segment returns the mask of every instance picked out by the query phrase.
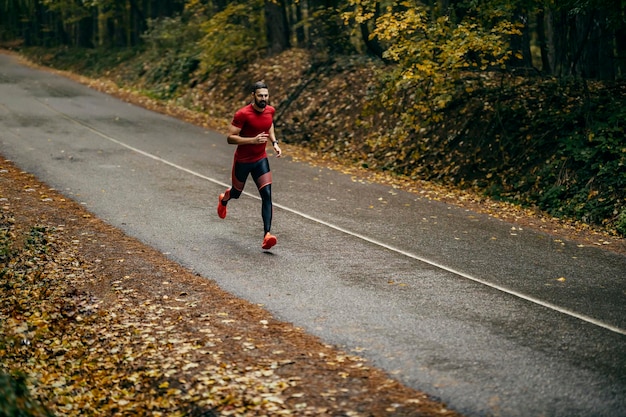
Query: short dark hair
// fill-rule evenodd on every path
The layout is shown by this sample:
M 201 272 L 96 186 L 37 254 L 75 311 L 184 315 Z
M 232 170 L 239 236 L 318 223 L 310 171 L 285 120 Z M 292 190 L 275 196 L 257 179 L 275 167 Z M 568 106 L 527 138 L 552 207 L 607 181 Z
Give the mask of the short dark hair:
M 259 89 L 266 89 L 268 88 L 265 82 L 259 81 L 257 82 L 255 82 L 252 86 L 252 93 L 256 93 Z

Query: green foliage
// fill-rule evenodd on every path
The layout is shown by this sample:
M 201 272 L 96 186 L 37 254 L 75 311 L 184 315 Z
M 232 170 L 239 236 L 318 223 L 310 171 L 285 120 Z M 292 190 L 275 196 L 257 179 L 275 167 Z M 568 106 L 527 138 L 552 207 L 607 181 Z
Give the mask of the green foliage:
M 430 143 L 408 166 L 406 172 L 464 186 L 472 186 L 493 197 L 537 207 L 558 217 L 577 218 L 589 224 L 603 225 L 624 234 L 626 201 L 626 129 L 626 97 L 623 86 L 586 85 L 575 81 L 564 82 L 534 79 L 515 84 L 508 80 L 505 89 L 494 84 L 464 99 L 465 103 L 457 112 L 448 112 L 445 124 L 422 134 Z M 409 141 L 399 146 L 411 146 Z
M 481 116 L 475 115 L 469 122 L 475 127 L 463 137 L 466 144 L 462 153 L 471 161 L 456 173 L 465 181 L 488 191 L 489 195 L 536 206 L 556 216 L 577 218 L 592 224 L 615 225 L 626 203 L 626 147 L 623 121 L 625 101 L 618 89 L 594 85 L 587 91 L 581 83 L 534 80 L 500 90 L 498 101 L 491 108 L 482 108 Z M 488 152 L 480 148 L 478 135 L 488 136 Z M 481 92 L 480 101 L 492 96 L 497 90 Z
M 579 218 L 589 223 L 601 224 L 605 223 L 613 224 L 620 233 L 625 232 L 626 190 L 626 129 L 623 121 L 626 120 L 626 99 L 609 95 L 598 96 L 594 94 L 564 117 L 579 123 L 570 124 L 571 128 L 561 132 L 557 139 L 555 153 L 539 171 L 531 197 L 542 208 L 556 215 Z
M 127 62 L 132 59 L 137 55 L 138 51 L 132 48 L 93 48 L 62 47 L 54 48 L 31 47 L 21 49 L 21 53 L 27 56 L 33 61 L 43 65 L 51 66 L 58 69 L 72 71 L 86 76 L 97 77 L 105 75 L 110 71 L 118 67 L 123 63 Z
M 47 243 L 48 245 L 47 236 L 48 231 L 46 227 L 40 226 L 33 226 L 26 240 L 26 247 L 31 250 L 35 253 L 45 253 L 47 249 Z
M 148 21 L 148 29 L 142 37 L 145 43 L 145 49 L 140 58 L 129 61 L 133 67 L 128 72 L 132 77 L 124 81 L 141 88 L 149 96 L 156 99 L 167 100 L 181 96 L 189 88 L 216 73 L 223 73 L 258 56 L 265 46 L 264 41 L 265 37 L 263 13 L 263 2 L 258 0 L 229 3 L 224 10 L 217 12 L 206 6 L 197 2 L 189 2 L 184 12 L 180 16 L 162 18 Z M 137 78 L 132 78 L 133 73 Z
M 198 41 L 201 37 L 201 33 L 197 27 L 195 19 L 188 19 L 183 16 L 178 16 L 174 17 L 168 17 L 157 19 L 148 19 L 148 30 L 142 35 L 147 47 L 157 54 L 169 50 L 181 50 L 188 49 L 190 45 Z
M 229 3 L 224 10 L 217 13 L 201 24 L 203 37 L 199 44 L 201 48 L 201 67 L 203 73 L 208 74 L 226 70 L 231 70 L 258 57 L 266 47 L 265 24 L 262 0 L 250 0 L 238 2 Z
M 26 384 L 26 376 L 20 373 L 16 373 L 12 375 L 8 375 L 0 370 L 0 417 L 48 417 L 54 415 L 45 409 L 41 404 L 32 398 Z
M 350 40 L 349 33 L 346 31 L 341 18 L 341 12 L 331 7 L 321 6 L 311 12 L 309 18 L 302 21 L 299 25 L 308 27 L 309 33 L 309 43 L 308 48 L 312 50 L 316 56 L 322 56 L 322 60 L 327 59 L 331 56 L 350 54 L 354 53 L 355 49 Z
M 187 87 L 199 65 L 201 50 L 198 43 L 202 36 L 197 19 L 188 19 L 184 16 L 179 16 L 172 18 L 165 18 L 148 21 L 148 30 L 143 36 L 146 46 L 146 51 L 142 57 L 139 73 L 143 78 L 146 89 L 153 98 L 168 99 L 176 95 L 180 89 Z

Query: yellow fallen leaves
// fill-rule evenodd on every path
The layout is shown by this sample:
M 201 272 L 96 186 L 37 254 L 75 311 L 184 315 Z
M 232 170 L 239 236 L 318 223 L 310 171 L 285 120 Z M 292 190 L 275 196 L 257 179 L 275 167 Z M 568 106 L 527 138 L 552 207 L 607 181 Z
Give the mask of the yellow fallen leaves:
M 56 230 L 38 226 L 32 228 L 24 245 L 16 244 L 11 218 L 6 212 L 1 214 L 0 259 L 4 273 L 0 277 L 0 366 L 7 373 L 20 370 L 28 375 L 32 394 L 58 415 L 70 416 L 153 415 L 181 416 L 196 413 L 208 414 L 218 410 L 221 415 L 287 415 L 292 413 L 285 405 L 285 390 L 296 385 L 296 381 L 283 379 L 274 372 L 280 364 L 269 359 L 259 359 L 257 365 L 244 367 L 227 362 L 221 340 L 212 333 L 210 321 L 233 323 L 226 312 L 203 318 L 202 328 L 196 339 L 184 339 L 179 336 L 176 323 L 164 313 L 170 306 L 165 303 L 180 303 L 186 300 L 146 300 L 142 303 L 132 303 L 131 298 L 137 294 L 125 284 L 131 277 L 112 281 L 111 288 L 118 301 L 109 311 L 101 310 L 101 301 L 80 290 L 79 281 L 91 280 L 93 268 L 81 261 L 77 253 L 69 252 L 79 246 L 79 239 L 70 239 L 71 245 L 62 252 L 54 245 Z M 256 350 L 255 340 L 242 339 L 241 350 Z M 177 309 L 191 308 L 182 303 Z

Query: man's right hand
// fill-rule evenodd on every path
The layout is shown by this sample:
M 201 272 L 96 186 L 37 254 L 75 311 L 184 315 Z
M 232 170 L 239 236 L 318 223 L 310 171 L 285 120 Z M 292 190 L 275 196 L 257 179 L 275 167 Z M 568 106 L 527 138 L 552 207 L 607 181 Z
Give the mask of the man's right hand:
M 269 134 L 265 133 L 259 133 L 255 138 L 255 143 L 267 143 L 269 136 Z

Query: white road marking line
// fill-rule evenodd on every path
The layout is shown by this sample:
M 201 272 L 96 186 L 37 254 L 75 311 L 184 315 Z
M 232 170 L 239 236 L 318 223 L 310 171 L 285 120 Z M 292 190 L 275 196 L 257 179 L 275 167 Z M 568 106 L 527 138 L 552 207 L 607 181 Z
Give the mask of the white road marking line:
M 282 205 L 274 203 L 273 206 L 348 235 L 365 241 L 407 257 L 424 263 L 510 295 L 586 322 L 619 334 L 626 335 L 626 330 L 622 329 L 587 316 L 539 299 L 472 276 L 441 264 L 427 259 L 368 237 L 343 228 Z M 224 187 L 229 187 L 231 185 L 204 175 L 127 144 L 108 135 L 53 108 L 45 103 L 41 102 L 47 107 L 70 121 L 83 127 L 103 138 L 139 154 L 194 176 Z M 260 200 L 260 197 L 243 191 L 246 196 Z

